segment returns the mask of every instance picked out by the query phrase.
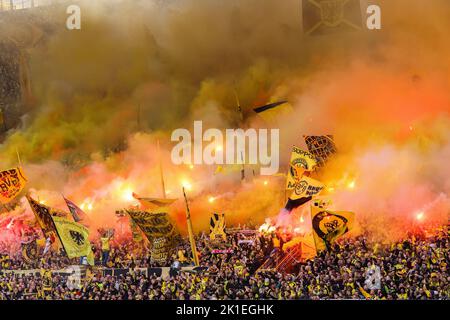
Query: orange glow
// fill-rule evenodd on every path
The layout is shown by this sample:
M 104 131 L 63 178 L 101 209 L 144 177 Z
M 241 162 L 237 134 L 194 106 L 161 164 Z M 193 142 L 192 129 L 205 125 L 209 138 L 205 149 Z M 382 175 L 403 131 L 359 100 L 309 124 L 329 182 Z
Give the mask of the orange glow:
M 347 184 L 347 187 L 350 189 L 354 189 L 355 187 L 355 181 L 354 180 L 350 182 Z
M 418 221 L 422 221 L 425 217 L 425 215 L 423 211 L 421 211 L 416 214 L 416 218 Z
M 191 191 L 192 189 L 192 184 L 187 180 L 183 180 L 182 179 L 181 184 L 186 190 Z
M 126 201 L 132 201 L 134 200 L 133 193 L 132 189 L 130 188 L 126 188 L 128 189 L 125 189 L 122 195 L 122 198 Z

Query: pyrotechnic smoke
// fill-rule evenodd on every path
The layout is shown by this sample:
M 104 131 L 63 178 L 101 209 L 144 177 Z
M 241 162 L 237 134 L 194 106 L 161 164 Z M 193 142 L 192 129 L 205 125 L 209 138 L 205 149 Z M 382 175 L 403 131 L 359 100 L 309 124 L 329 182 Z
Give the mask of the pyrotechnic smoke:
M 107 1 L 82 1 L 82 29 L 78 32 L 65 30 L 60 7 L 50 11 L 46 19 L 54 22 L 51 34 L 45 29 L 42 41 L 27 49 L 35 104 L 21 128 L 10 132 L 1 146 L 2 164 L 15 165 L 15 149 L 19 149 L 29 181 L 29 187 L 50 205 L 65 208 L 61 193 L 80 204 L 95 221 L 93 229 L 101 226 L 119 228 L 114 211 L 135 203 L 130 196 L 133 191 L 144 196 L 161 196 L 157 141 L 160 141 L 168 196 L 181 199 L 174 204 L 173 216 L 183 231 L 185 222 L 181 186 L 188 185 L 194 229 L 206 229 L 209 215 L 213 210 L 226 212 L 228 223 L 262 223 L 265 218 L 276 215 L 284 203 L 284 181 L 281 177 L 256 178 L 241 185 L 238 171 L 233 178 L 215 175 L 213 166 L 174 166 L 170 161 L 170 132 L 177 127 L 190 128 L 193 120 L 203 120 L 209 127 L 236 128 L 240 124 L 233 90 L 238 93 L 246 120 L 243 126 L 268 126 L 251 111 L 258 104 L 279 99 L 289 100 L 295 111 L 270 126 L 281 128 L 281 156 L 285 171 L 292 144 L 304 147 L 302 134 L 333 134 L 339 151 L 337 157 L 326 166 L 321 175 L 322 181 L 335 188 L 328 190 L 336 210 L 355 210 L 359 224 L 387 240 L 402 236 L 417 220 L 417 213 L 424 212 L 424 221 L 442 223 L 448 218 L 450 180 L 449 167 L 450 46 L 448 39 L 450 4 L 446 1 L 382 1 L 382 30 L 313 37 L 302 36 L 299 1 L 225 1 L 187 0 L 166 2 L 146 1 L 111 3 Z M 29 206 L 22 200 L 22 208 L 14 215 L 31 217 Z

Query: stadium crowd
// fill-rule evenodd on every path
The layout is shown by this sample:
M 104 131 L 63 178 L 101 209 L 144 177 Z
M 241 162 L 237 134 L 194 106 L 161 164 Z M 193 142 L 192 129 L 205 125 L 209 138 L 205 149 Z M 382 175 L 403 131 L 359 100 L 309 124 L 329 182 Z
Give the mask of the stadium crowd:
M 175 250 L 169 262 L 172 266 L 170 276 L 164 277 L 146 273 L 137 267 L 156 267 L 148 250 L 140 248 L 131 242 L 119 245 L 112 243 L 106 268 L 130 268 L 128 273 L 113 276 L 102 272 L 102 268 L 95 268 L 87 272 L 80 288 L 69 288 L 67 275 L 55 273 L 51 276 L 50 288 L 42 270 L 62 268 L 77 261 L 71 261 L 60 252 L 49 252 L 34 264 L 28 264 L 17 255 L 13 257 L 6 254 L 0 255 L 0 299 L 78 299 L 83 300 L 170 299 L 187 300 L 210 299 L 384 299 L 390 300 L 417 299 L 439 299 L 446 300 L 450 299 L 449 246 L 448 227 L 443 227 L 426 236 L 410 236 L 402 241 L 391 244 L 372 243 L 366 236 L 346 237 L 335 242 L 333 250 L 319 254 L 314 259 L 296 263 L 290 273 L 280 273 L 273 269 L 257 270 L 273 254 L 284 254 L 274 246 L 273 235 L 254 234 L 249 236 L 238 233 L 229 236 L 228 245 L 222 253 L 214 252 L 205 233 L 196 239 L 201 265 L 206 268 L 203 272 L 182 271 L 181 266 L 192 265 L 189 242 L 185 241 Z M 98 243 L 95 252 L 96 260 L 101 262 L 103 242 Z M 36 273 L 13 273 L 12 269 L 38 268 Z

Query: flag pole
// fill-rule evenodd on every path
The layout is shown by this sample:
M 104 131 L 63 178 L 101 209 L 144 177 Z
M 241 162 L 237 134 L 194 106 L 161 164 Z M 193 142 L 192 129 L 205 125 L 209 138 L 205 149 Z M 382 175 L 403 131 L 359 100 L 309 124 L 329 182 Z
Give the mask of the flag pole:
M 22 167 L 22 165 L 19 153 L 17 148 L 16 147 L 16 152 L 18 161 L 19 167 Z
M 242 167 L 241 172 L 241 181 L 245 179 L 245 162 L 244 160 L 242 150 L 241 152 Z
M 157 146 L 159 162 L 159 166 L 160 174 L 161 184 L 163 196 L 164 199 L 166 199 L 166 193 L 164 180 L 163 169 L 161 156 L 160 147 L 160 143 L 158 139 L 157 141 Z
M 190 211 L 187 198 L 184 187 L 182 188 L 186 206 L 186 216 L 188 231 L 191 248 L 194 262 L 195 266 L 199 266 L 199 264 L 196 246 L 193 231 L 190 215 Z
M 243 114 L 242 109 L 239 98 L 237 92 L 236 88 L 233 89 L 234 93 L 236 102 L 237 111 L 238 111 L 241 122 L 243 121 Z

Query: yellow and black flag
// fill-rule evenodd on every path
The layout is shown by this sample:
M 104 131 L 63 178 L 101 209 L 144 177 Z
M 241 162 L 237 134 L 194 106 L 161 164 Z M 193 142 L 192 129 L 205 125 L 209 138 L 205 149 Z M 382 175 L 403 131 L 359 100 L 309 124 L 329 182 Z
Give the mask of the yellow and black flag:
M 154 209 L 141 210 L 129 209 L 125 209 L 125 210 L 147 238 L 150 242 L 154 238 L 165 237 L 170 238 L 174 237 L 177 233 L 173 223 L 172 223 L 168 213 L 169 211 L 167 207 L 158 207 Z
M 308 148 L 308 151 L 314 156 L 317 161 L 317 166 L 322 167 L 329 158 L 337 152 L 337 150 L 334 141 L 333 135 L 326 135 L 322 136 L 304 136 L 305 142 Z
M 44 292 L 47 291 L 51 291 L 53 286 L 52 277 L 52 271 L 47 269 L 41 269 L 40 272 L 40 274 L 42 278 L 42 288 Z
M 60 210 L 52 208 L 48 206 L 44 205 L 27 195 L 26 197 L 35 216 L 38 223 L 42 230 L 45 235 L 56 231 L 54 223 L 52 219 L 53 216 L 60 217 L 65 217 L 69 214 Z
M 84 226 L 78 223 L 69 220 L 64 218 L 53 216 L 52 218 L 63 247 L 69 258 L 83 257 L 87 257 L 89 265 L 93 265 L 93 257 L 91 245 L 89 239 L 89 230 Z
M 323 201 L 318 199 L 313 202 L 311 206 L 311 217 L 314 240 L 317 252 L 320 252 L 326 250 L 330 250 L 334 241 L 352 229 L 355 215 L 353 212 L 341 211 L 335 211 L 327 210 L 323 203 Z
M 174 203 L 177 199 L 156 198 L 144 197 L 142 197 L 133 192 L 132 194 L 133 198 L 134 198 L 139 201 L 142 208 L 167 207 Z
M 25 186 L 27 180 L 22 171 L 20 167 L 19 167 L 8 170 L 2 171 L 0 173 L 0 203 L 5 204 L 9 203 L 11 201 L 22 191 Z
M 293 110 L 292 106 L 287 102 L 289 101 L 276 101 L 278 102 L 273 102 L 253 109 L 253 111 L 257 113 L 262 119 L 268 123 L 273 123 L 278 117 L 291 113 Z
M 360 0 L 302 0 L 303 29 L 305 34 L 310 35 L 323 35 L 353 31 L 358 31 L 362 29 L 362 20 Z
M 131 217 L 129 217 L 130 226 L 133 240 L 136 242 L 141 242 L 143 239 L 141 230 L 139 228 Z
M 21 245 L 22 257 L 25 262 L 30 264 L 34 262 L 38 259 L 38 248 L 37 244 L 36 239 L 27 242 L 23 242 Z
M 210 238 L 211 240 L 215 240 L 218 238 L 216 237 L 221 237 L 225 242 L 226 240 L 226 236 L 225 229 L 226 225 L 225 220 L 225 214 L 223 213 L 212 213 L 210 219 Z
M 42 204 L 32 198 L 28 194 L 26 197 L 35 216 L 38 223 L 42 230 L 45 235 L 56 231 L 53 220 L 52 221 L 52 216 L 66 216 L 67 214 Z
M 295 189 L 296 183 L 297 185 L 302 177 L 304 172 L 307 171 L 309 172 L 313 170 L 317 164 L 316 158 L 310 153 L 294 146 L 292 149 L 292 151 L 287 178 L 287 182 L 286 189 L 290 190 Z
M 315 196 L 319 194 L 322 190 L 324 188 L 324 184 L 323 183 L 319 181 L 306 176 L 302 176 L 300 180 L 295 182 L 292 192 L 289 197 L 289 199 L 294 200 L 296 200 L 302 198 Z

